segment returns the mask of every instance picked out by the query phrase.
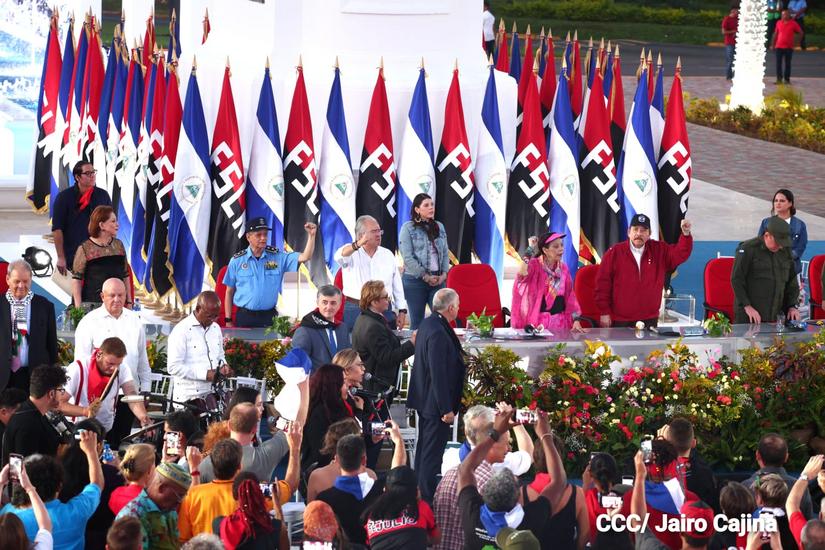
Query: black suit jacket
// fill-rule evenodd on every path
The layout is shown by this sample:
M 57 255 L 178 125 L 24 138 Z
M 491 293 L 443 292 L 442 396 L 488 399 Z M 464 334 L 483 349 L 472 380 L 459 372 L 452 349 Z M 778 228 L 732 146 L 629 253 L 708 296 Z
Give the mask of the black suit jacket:
M 452 327 L 441 314 L 435 313 L 425 319 L 419 327 L 416 340 L 414 365 L 412 370 L 407 402 L 408 408 L 416 409 L 421 416 L 440 418 L 444 415 L 459 410 L 466 371 L 461 345 Z
M 398 338 L 389 327 L 384 317 L 368 310 L 362 312 L 356 320 L 351 336 L 352 348 L 357 352 L 364 363 L 366 371 L 379 378 L 394 383 L 397 377 L 401 362 L 414 354 L 415 348 L 411 340 L 401 344 Z M 385 389 L 384 385 L 365 382 L 365 389 L 379 391 Z
M 33 368 L 42 364 L 56 364 L 58 360 L 58 351 L 54 305 L 47 299 L 38 295 L 34 295 L 31 304 L 28 341 L 29 348 L 28 367 Z M 10 305 L 4 294 L 0 294 L 0 390 L 4 389 L 7 385 L 10 373 L 11 357 L 11 312 Z

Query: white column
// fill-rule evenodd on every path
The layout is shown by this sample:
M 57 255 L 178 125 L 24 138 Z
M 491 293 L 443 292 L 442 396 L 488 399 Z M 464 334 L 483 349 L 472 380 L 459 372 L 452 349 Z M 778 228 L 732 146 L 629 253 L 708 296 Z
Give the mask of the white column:
M 741 0 L 734 61 L 734 76 L 731 91 L 730 109 L 743 106 L 758 114 L 763 109 L 763 100 L 766 53 L 765 42 L 767 27 L 767 9 L 766 0 Z

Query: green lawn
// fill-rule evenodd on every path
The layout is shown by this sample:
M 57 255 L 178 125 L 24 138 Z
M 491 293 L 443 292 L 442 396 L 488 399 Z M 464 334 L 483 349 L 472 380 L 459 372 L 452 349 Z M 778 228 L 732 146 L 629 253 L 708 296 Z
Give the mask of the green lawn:
M 600 22 L 574 21 L 551 19 L 530 18 L 517 20 L 519 31 L 523 33 L 529 23 L 534 33 L 540 30 L 542 26 L 552 28 L 554 37 L 563 40 L 568 30 L 572 33 L 577 29 L 580 42 L 586 42 L 591 35 L 596 43 L 602 36 L 606 40 L 628 39 L 646 42 L 680 43 L 685 44 L 706 44 L 710 42 L 722 42 L 720 29 L 698 26 L 670 25 L 662 25 L 634 22 Z M 819 35 L 808 35 L 808 45 L 825 49 L 825 36 Z M 512 25 L 512 21 L 507 21 L 508 35 Z

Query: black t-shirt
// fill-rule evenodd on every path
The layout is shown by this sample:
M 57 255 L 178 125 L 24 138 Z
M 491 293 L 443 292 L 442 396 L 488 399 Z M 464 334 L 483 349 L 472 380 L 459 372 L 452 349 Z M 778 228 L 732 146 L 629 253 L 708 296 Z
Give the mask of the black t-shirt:
M 56 431 L 49 422 L 46 416 L 42 415 L 31 400 L 26 400 L 10 419 L 3 438 L 3 464 L 7 463 L 9 453 L 16 453 L 25 456 L 37 453 L 52 456 L 56 456 L 60 439 Z
M 67 267 L 71 269 L 77 248 L 89 237 L 88 228 L 91 214 L 98 205 L 111 205 L 111 200 L 107 191 L 99 187 L 95 187 L 90 198 L 89 204 L 82 210 L 78 210 L 78 203 L 80 195 L 78 186 L 74 185 L 60 192 L 54 202 L 52 216 L 52 230 L 61 230 L 63 234 L 63 246 Z
M 495 538 L 489 535 L 480 518 L 480 513 L 483 501 L 476 486 L 472 485 L 466 487 L 460 491 L 458 498 L 462 529 L 464 533 L 464 550 L 473 550 L 498 549 Z M 551 506 L 549 501 L 541 495 L 539 498 L 524 505 L 524 517 L 517 530 L 530 530 L 542 543 L 542 548 L 549 548 L 553 546 L 552 541 L 548 547 L 541 538 L 545 525 L 551 514 Z
M 428 534 L 434 533 L 436 529 L 434 514 L 429 505 L 421 500 L 418 504 L 418 516 L 415 520 L 405 511 L 398 517 L 391 519 L 369 519 L 366 525 L 371 550 L 396 550 L 423 549 L 427 547 Z
M 384 492 L 384 480 L 376 480 L 373 486 L 365 497 L 359 501 L 351 494 L 334 487 L 328 489 L 318 494 L 317 499 L 329 504 L 337 516 L 340 525 L 350 542 L 365 545 L 367 541 L 367 536 L 364 524 L 361 520 L 362 513 Z

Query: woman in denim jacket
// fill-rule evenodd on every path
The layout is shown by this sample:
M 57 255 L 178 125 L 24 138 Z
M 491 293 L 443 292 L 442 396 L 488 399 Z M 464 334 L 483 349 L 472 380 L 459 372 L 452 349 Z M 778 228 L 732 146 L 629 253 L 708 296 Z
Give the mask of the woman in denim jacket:
M 796 212 L 794 204 L 794 195 L 790 190 L 784 189 L 779 189 L 774 195 L 772 203 L 773 207 L 771 213 L 781 218 L 789 223 L 792 242 L 792 255 L 794 262 L 796 275 L 801 273 L 801 258 L 805 251 L 808 242 L 808 238 L 806 224 L 801 220 L 795 216 Z M 763 235 L 767 227 L 768 222 L 771 218 L 766 218 L 762 220 L 757 236 Z
M 412 330 L 416 330 L 424 317 L 425 305 L 432 307 L 432 301 L 436 291 L 444 287 L 450 264 L 445 227 L 434 219 L 434 202 L 430 196 L 421 192 L 413 200 L 411 211 L 411 219 L 402 226 L 399 238 L 399 247 L 405 268 L 402 278 L 402 282 L 409 309 Z

